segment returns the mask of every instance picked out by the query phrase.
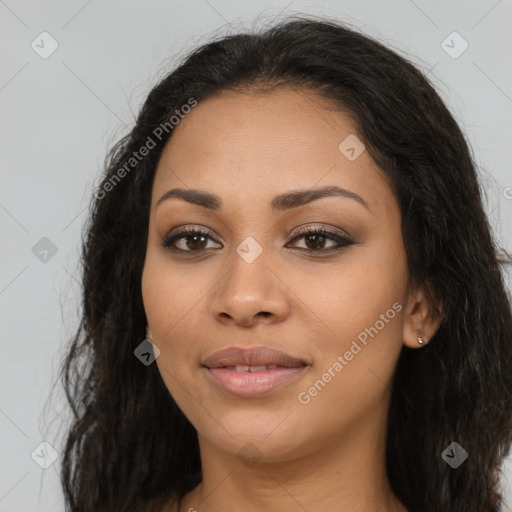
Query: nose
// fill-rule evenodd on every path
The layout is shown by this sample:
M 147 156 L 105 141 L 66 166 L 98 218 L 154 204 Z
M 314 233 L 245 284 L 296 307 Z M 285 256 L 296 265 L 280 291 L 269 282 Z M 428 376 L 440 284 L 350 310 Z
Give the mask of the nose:
M 282 321 L 289 314 L 290 308 L 288 288 L 279 275 L 279 269 L 272 265 L 271 260 L 264 252 L 253 263 L 248 263 L 235 252 L 232 259 L 230 269 L 217 287 L 212 304 L 212 312 L 218 322 L 225 324 L 234 324 L 245 327 L 250 327 L 258 323 L 273 323 Z

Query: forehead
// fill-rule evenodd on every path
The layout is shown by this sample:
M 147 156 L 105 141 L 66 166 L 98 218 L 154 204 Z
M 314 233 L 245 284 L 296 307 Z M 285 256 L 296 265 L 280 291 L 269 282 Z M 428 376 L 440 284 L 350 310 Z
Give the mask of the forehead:
M 375 203 L 391 192 L 378 168 L 365 150 L 355 159 L 348 159 L 344 151 L 347 139 L 359 154 L 357 127 L 348 114 L 334 109 L 326 100 L 314 93 L 285 89 L 268 93 L 240 92 L 224 92 L 200 102 L 174 128 L 160 159 L 154 182 L 154 203 L 168 189 L 175 187 L 200 189 L 204 188 L 223 196 L 241 199 L 252 201 L 272 196 L 279 192 L 316 186 L 339 185 L 367 195 L 369 203 Z

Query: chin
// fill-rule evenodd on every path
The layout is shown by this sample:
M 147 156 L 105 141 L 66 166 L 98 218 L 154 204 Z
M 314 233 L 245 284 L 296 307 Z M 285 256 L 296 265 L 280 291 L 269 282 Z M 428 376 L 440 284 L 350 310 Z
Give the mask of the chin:
M 310 436 L 303 430 L 298 432 L 296 425 L 286 425 L 286 419 L 289 412 L 279 414 L 260 411 L 249 414 L 238 411 L 233 414 L 221 414 L 217 416 L 223 420 L 219 423 L 212 420 L 202 425 L 198 424 L 197 429 L 203 440 L 214 445 L 223 452 L 235 455 L 243 461 L 247 458 L 257 461 L 270 463 L 281 462 L 295 458 L 311 449 L 315 438 L 314 433 Z
M 255 432 L 249 431 L 244 433 L 240 432 L 236 437 L 230 438 L 224 435 L 222 438 L 215 440 L 217 448 L 236 457 L 247 466 L 251 467 L 257 464 L 270 464 L 289 461 L 299 456 L 302 451 L 298 440 L 294 439 L 292 434 L 288 432 L 274 435 L 268 435 Z

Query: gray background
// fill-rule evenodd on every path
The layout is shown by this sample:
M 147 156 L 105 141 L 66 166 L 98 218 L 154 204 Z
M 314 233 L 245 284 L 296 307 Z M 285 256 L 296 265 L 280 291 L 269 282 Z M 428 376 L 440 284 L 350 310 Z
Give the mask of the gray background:
M 512 0 L 447 1 L 407 0 L 372 1 L 356 0 L 304 2 L 211 0 L 165 1 L 28 1 L 0 0 L 0 63 L 1 154 L 0 223 L 2 246 L 0 273 L 0 309 L 3 331 L 0 376 L 0 512 L 54 511 L 63 509 L 58 473 L 59 459 L 43 470 L 30 456 L 46 440 L 59 454 L 68 415 L 56 375 L 65 344 L 75 330 L 80 303 L 78 255 L 81 231 L 89 202 L 108 146 L 130 127 L 148 91 L 186 49 L 207 41 L 212 35 L 254 27 L 286 14 L 307 13 L 344 20 L 391 46 L 429 73 L 471 142 L 486 191 L 486 207 L 499 242 L 510 251 L 512 247 L 512 179 L 509 162 L 512 100 L 512 68 L 510 64 Z M 45 30 L 58 42 L 58 49 L 45 60 L 31 46 L 32 42 L 47 52 L 51 41 L 39 36 Z M 456 30 L 470 46 L 456 59 L 445 51 L 447 43 L 452 54 L 461 52 L 463 41 L 451 36 L 443 48 L 442 42 Z M 510 458 L 503 483 L 511 505 L 512 464 Z

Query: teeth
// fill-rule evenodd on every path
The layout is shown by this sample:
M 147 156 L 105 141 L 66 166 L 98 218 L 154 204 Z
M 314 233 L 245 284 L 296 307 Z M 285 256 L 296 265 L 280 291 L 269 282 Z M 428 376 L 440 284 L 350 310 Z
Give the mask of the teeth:
M 239 372 L 249 372 L 247 371 L 256 372 L 260 371 L 271 370 L 277 368 L 277 365 L 259 366 L 237 365 L 238 366 L 234 366 L 235 370 Z M 229 367 L 229 368 L 233 368 L 234 367 Z

